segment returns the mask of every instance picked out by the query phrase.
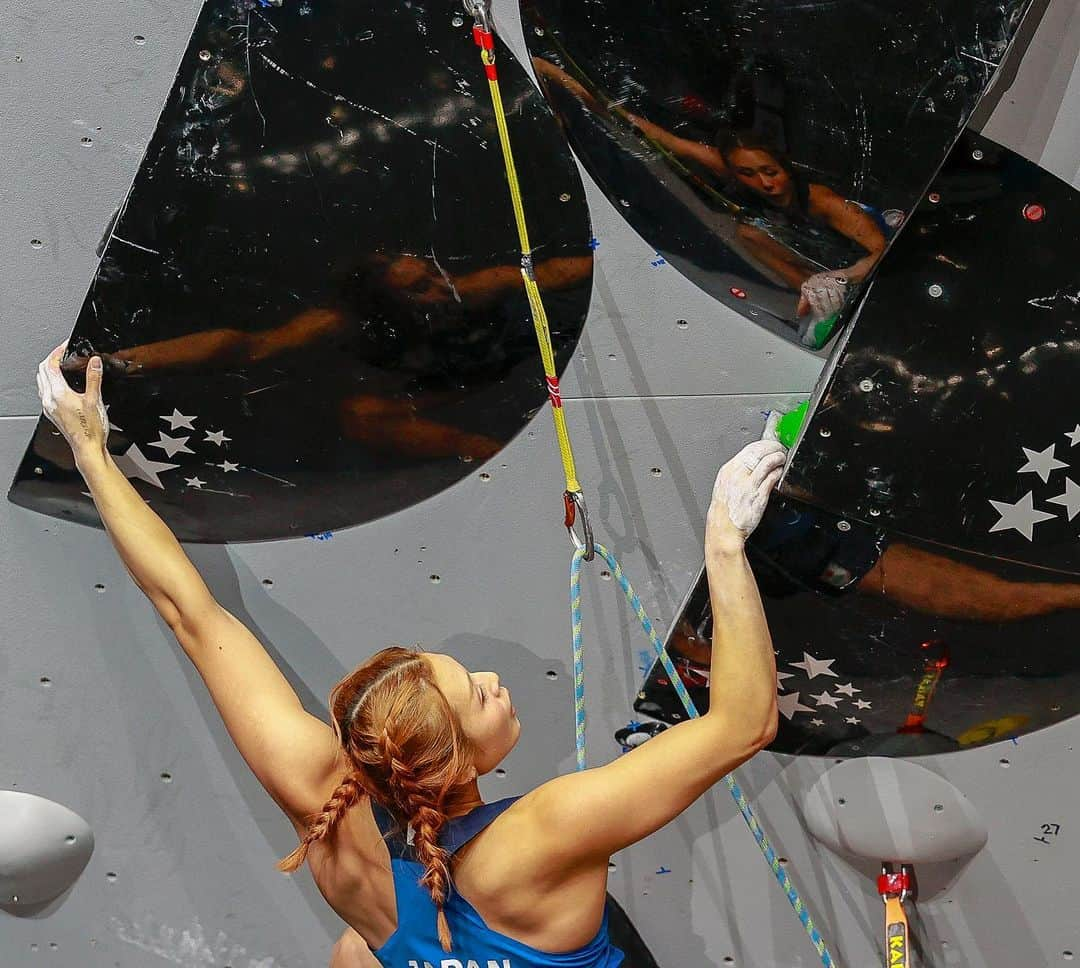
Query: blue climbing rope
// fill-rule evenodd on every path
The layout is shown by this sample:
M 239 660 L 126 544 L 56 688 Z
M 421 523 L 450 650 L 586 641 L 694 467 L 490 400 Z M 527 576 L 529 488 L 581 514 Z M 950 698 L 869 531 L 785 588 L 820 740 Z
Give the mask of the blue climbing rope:
M 780 885 L 804 927 L 825 968 L 832 968 L 835 964 L 821 935 L 759 823 L 733 775 L 723 777 L 743 817 Z M 571 615 L 573 640 L 576 748 L 578 770 L 586 769 L 586 721 L 584 687 L 584 655 L 582 625 L 580 570 L 587 549 L 579 548 L 574 553 L 570 568 Z M 631 608 L 637 616 L 689 718 L 697 718 L 699 714 L 684 684 L 634 590 L 614 555 L 601 544 L 595 543 L 595 554 L 606 561 L 624 593 Z

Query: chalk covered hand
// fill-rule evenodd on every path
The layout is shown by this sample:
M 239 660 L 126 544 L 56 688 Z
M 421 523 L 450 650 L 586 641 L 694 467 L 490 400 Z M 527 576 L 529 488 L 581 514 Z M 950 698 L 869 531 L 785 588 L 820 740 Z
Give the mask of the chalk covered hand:
M 102 372 L 100 357 L 92 357 L 86 371 L 86 392 L 81 394 L 71 389 L 61 370 L 60 366 L 66 344 L 61 344 L 40 363 L 37 372 L 37 386 L 44 414 L 63 435 L 71 447 L 77 463 L 84 457 L 104 454 L 108 435 L 109 422 L 101 394 Z
M 827 271 L 811 275 L 801 286 L 797 315 L 802 316 L 810 311 L 812 320 L 819 321 L 837 313 L 843 307 L 847 292 L 848 280 L 841 272 Z
M 741 543 L 756 528 L 764 513 L 771 492 L 780 478 L 786 458 L 786 449 L 777 440 L 759 440 L 747 445 L 721 467 L 715 481 L 707 521 L 707 544 L 735 536 Z

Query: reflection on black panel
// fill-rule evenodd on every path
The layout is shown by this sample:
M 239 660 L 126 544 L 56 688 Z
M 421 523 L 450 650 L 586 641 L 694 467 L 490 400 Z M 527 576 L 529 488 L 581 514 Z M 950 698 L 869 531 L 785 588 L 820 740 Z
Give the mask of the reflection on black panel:
M 101 263 L 74 328 L 67 371 L 79 388 L 87 355 L 100 351 L 106 358 L 105 396 L 113 426 L 109 444 L 119 463 L 183 540 L 220 541 L 320 534 L 396 511 L 443 489 L 495 454 L 547 399 L 519 266 L 520 255 L 485 77 L 467 22 L 452 5 L 416 2 L 403 6 L 336 0 L 263 5 L 245 0 L 211 0 L 203 10 L 137 178 L 107 236 Z M 551 112 L 510 53 L 500 47 L 500 71 L 541 287 L 545 293 L 559 370 L 569 358 L 587 311 L 592 273 L 591 235 L 580 179 Z M 98 520 L 62 441 L 42 422 L 19 471 L 11 499 L 28 507 L 90 523 Z
M 848 0 L 823 5 L 766 3 L 755 0 L 656 3 L 646 0 L 576 3 L 559 0 L 521 0 L 535 71 L 581 159 L 618 209 L 657 250 L 655 265 L 667 260 L 713 296 L 772 330 L 818 350 L 836 334 L 847 307 L 942 159 L 994 74 L 1029 0 L 906 0 L 881 6 Z
M 781 490 L 850 518 L 884 523 L 891 530 L 966 551 L 1043 568 L 1051 585 L 1080 576 L 1080 485 L 1080 197 L 1080 192 L 990 140 L 965 135 L 882 264 L 790 462 Z
M 1080 583 L 1047 576 L 1039 570 L 943 549 L 832 515 L 792 500 L 775 497 L 746 550 L 762 596 L 776 654 L 779 731 L 772 750 L 821 755 L 923 755 L 967 748 L 1023 734 L 1080 713 L 1080 655 L 1073 646 L 1080 621 Z M 707 709 L 713 623 L 706 579 L 702 573 L 674 626 L 666 647 L 700 711 Z M 634 707 L 637 712 L 671 724 L 684 718 L 683 708 L 659 664 L 650 669 Z

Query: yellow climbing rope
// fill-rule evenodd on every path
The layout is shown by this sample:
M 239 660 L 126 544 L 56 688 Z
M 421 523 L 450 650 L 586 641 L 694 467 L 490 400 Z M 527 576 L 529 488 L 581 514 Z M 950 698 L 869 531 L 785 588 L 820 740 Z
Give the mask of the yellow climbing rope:
M 495 64 L 494 37 L 491 27 L 489 5 L 481 0 L 467 0 L 466 7 L 474 18 L 473 38 L 480 50 L 490 90 L 521 251 L 521 274 L 529 303 L 542 361 L 565 478 L 566 525 L 576 546 L 586 548 L 587 558 L 592 559 L 593 543 L 564 413 L 547 315 L 536 280 L 522 197 L 507 127 L 506 117 Z M 579 541 L 573 529 L 577 511 L 582 513 L 585 541 Z

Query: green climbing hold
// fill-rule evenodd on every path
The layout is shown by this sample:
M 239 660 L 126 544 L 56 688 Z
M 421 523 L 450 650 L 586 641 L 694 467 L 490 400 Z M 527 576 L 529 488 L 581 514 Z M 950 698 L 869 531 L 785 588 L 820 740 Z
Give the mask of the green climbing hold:
M 791 449 L 806 419 L 809 401 L 804 401 L 798 407 L 782 416 L 777 424 L 776 430 L 778 439 L 785 447 Z
M 840 315 L 838 312 L 815 323 L 810 324 L 811 338 L 809 342 L 810 347 L 816 350 L 822 348 L 828 341 L 835 331 Z

